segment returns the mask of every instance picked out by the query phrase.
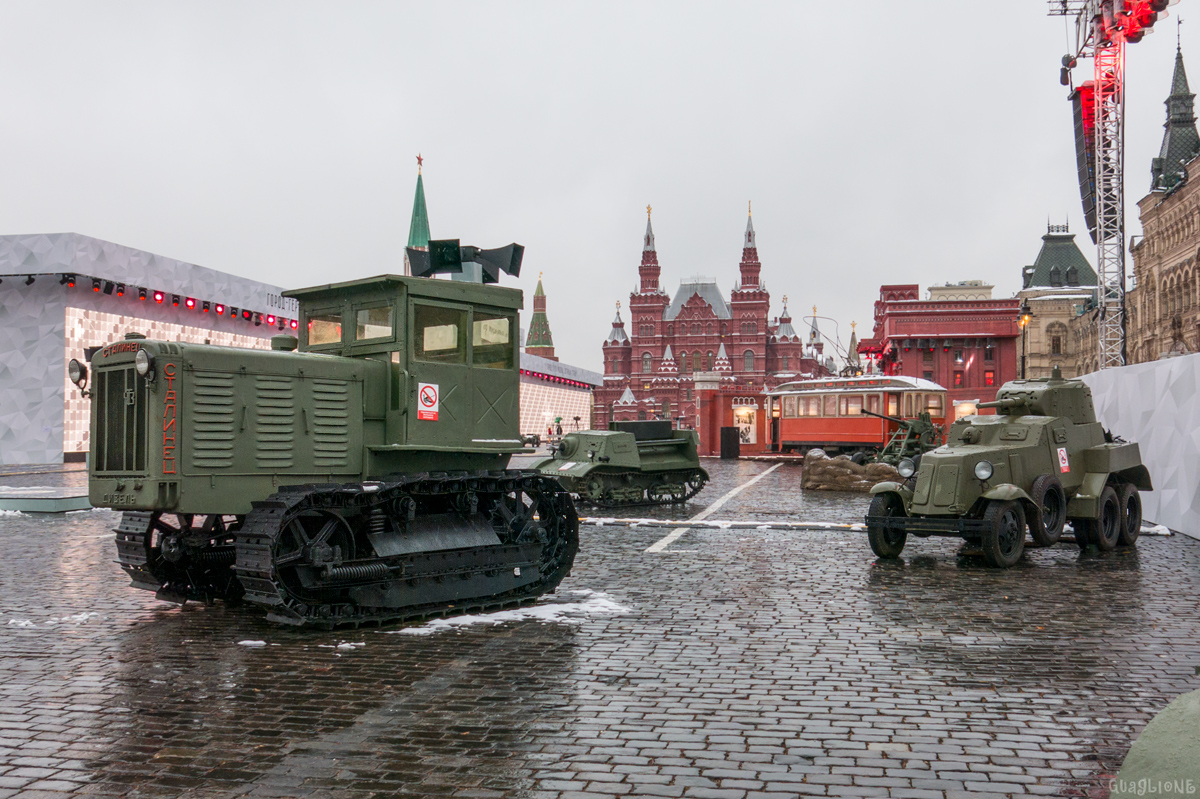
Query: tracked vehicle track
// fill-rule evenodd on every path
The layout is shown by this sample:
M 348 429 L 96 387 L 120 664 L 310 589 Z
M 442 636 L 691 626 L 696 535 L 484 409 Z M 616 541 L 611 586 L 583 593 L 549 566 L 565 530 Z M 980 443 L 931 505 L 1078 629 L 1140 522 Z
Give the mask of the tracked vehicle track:
M 700 492 L 707 483 L 707 478 L 703 471 L 696 469 L 686 469 L 655 474 L 634 470 L 607 472 L 593 472 L 570 489 L 578 496 L 579 503 L 598 508 L 616 508 L 676 504 L 686 502 Z
M 182 603 L 190 600 L 210 603 L 216 599 L 235 601 L 241 597 L 242 589 L 232 570 L 235 557 L 233 540 L 242 524 L 242 516 L 174 514 L 151 511 L 126 511 L 115 531 L 119 564 L 136 587 L 156 592 L 158 599 Z
M 237 535 L 235 572 L 246 593 L 244 599 L 267 609 L 269 620 L 287 624 L 324 627 L 357 626 L 523 604 L 553 590 L 569 572 L 578 547 L 578 518 L 569 495 L 554 481 L 528 472 L 419 473 L 375 483 L 292 487 L 256 504 Z

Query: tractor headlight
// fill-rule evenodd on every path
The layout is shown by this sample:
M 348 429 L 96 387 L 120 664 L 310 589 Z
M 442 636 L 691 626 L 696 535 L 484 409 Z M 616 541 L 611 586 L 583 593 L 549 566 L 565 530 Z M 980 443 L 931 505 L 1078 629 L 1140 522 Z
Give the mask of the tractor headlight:
M 985 460 L 981 460 L 974 466 L 974 473 L 977 478 L 982 481 L 985 481 L 991 478 L 994 472 L 994 468 L 992 462 Z
M 911 459 L 905 458 L 900 460 L 897 466 L 897 470 L 901 476 L 907 479 L 915 474 L 916 470 L 916 465 Z
M 87 367 L 75 359 L 71 359 L 68 365 L 68 376 L 71 382 L 82 389 L 86 383 L 88 374 Z
M 135 367 L 138 374 L 149 379 L 153 372 L 154 368 L 154 358 L 144 349 L 139 349 L 135 357 Z

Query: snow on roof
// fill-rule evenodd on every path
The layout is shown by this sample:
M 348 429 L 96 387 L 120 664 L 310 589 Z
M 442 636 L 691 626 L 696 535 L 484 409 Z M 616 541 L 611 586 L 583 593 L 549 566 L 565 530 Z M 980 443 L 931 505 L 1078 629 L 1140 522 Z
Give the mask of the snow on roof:
M 807 392 L 818 393 L 827 393 L 832 390 L 884 390 L 889 388 L 908 389 L 927 391 L 946 391 L 945 387 L 925 379 L 899 375 L 885 376 L 864 375 L 859 377 L 841 378 L 821 378 L 795 381 L 784 384 L 767 393 L 772 396 Z
M 709 280 L 694 280 L 681 283 L 671 303 L 664 312 L 664 320 L 672 320 L 676 318 L 682 308 L 693 295 L 697 295 L 711 307 L 716 317 L 720 319 L 732 319 L 731 313 L 715 281 Z

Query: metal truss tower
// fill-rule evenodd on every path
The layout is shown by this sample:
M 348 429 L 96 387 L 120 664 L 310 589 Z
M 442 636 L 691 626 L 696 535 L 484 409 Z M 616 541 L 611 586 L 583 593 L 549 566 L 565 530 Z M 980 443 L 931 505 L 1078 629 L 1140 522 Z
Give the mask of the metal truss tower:
M 1123 177 L 1125 100 L 1124 91 L 1125 42 L 1137 42 L 1150 30 L 1172 0 L 1049 0 L 1051 16 L 1074 16 L 1076 21 L 1076 54 L 1064 57 L 1063 80 L 1069 83 L 1069 71 L 1080 58 L 1093 58 L 1095 78 L 1089 88 L 1092 94 L 1091 119 L 1076 121 L 1092 135 L 1080 137 L 1079 142 L 1090 146 L 1091 176 L 1080 181 L 1086 216 L 1090 200 L 1094 205 L 1094 222 L 1089 218 L 1090 231 L 1097 246 L 1098 369 L 1122 366 L 1125 362 L 1125 284 L 1124 185 Z

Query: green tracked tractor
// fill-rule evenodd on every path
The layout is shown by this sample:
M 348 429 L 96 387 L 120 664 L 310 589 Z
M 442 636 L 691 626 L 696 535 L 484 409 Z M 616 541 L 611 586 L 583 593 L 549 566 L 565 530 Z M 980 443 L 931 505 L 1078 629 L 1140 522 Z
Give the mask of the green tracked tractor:
M 582 502 L 599 507 L 611 507 L 681 503 L 696 495 L 709 480 L 707 472 L 699 466 L 698 447 L 699 440 L 696 431 L 673 430 L 669 421 L 612 422 L 610 430 L 590 430 L 566 434 L 556 447 L 552 456 L 532 463 L 529 467 L 558 481 Z
M 518 431 L 520 290 L 490 285 L 387 275 L 284 293 L 300 301 L 299 337 L 276 336 L 269 351 L 148 340 L 134 333 L 94 354 L 92 365 L 89 496 L 93 505 L 125 511 L 116 532 L 119 563 L 135 585 L 170 601 L 245 600 L 266 609 L 269 620 L 293 625 L 350 626 L 524 603 L 554 589 L 571 568 L 578 544 L 578 520 L 571 497 L 555 480 L 507 467 L 511 455 L 523 450 Z M 442 247 L 440 261 L 480 259 L 499 252 L 519 270 L 519 250 L 480 251 Z M 86 366 L 72 360 L 69 374 L 82 389 L 88 380 Z M 414 265 L 429 253 L 413 251 Z
M 910 459 L 901 460 L 897 468 L 906 481 L 880 483 L 872 489 L 873 498 L 865 520 L 871 549 L 881 558 L 897 558 L 909 535 L 961 537 L 979 546 L 988 561 L 998 567 L 1011 567 L 1022 557 L 1027 527 L 1036 546 L 1056 544 L 1068 520 L 1072 523 L 1079 547 L 1106 550 L 1136 542 L 1142 522 L 1140 491 L 1153 488 L 1137 444 L 1114 439 L 1097 423 L 1090 388 L 1079 380 L 1064 380 L 1056 367 L 1051 378 L 1010 381 L 998 391 L 996 400 L 979 405 L 996 409 L 996 415 L 972 415 L 954 422 L 947 434 L 947 444 L 920 455 L 919 466 Z

